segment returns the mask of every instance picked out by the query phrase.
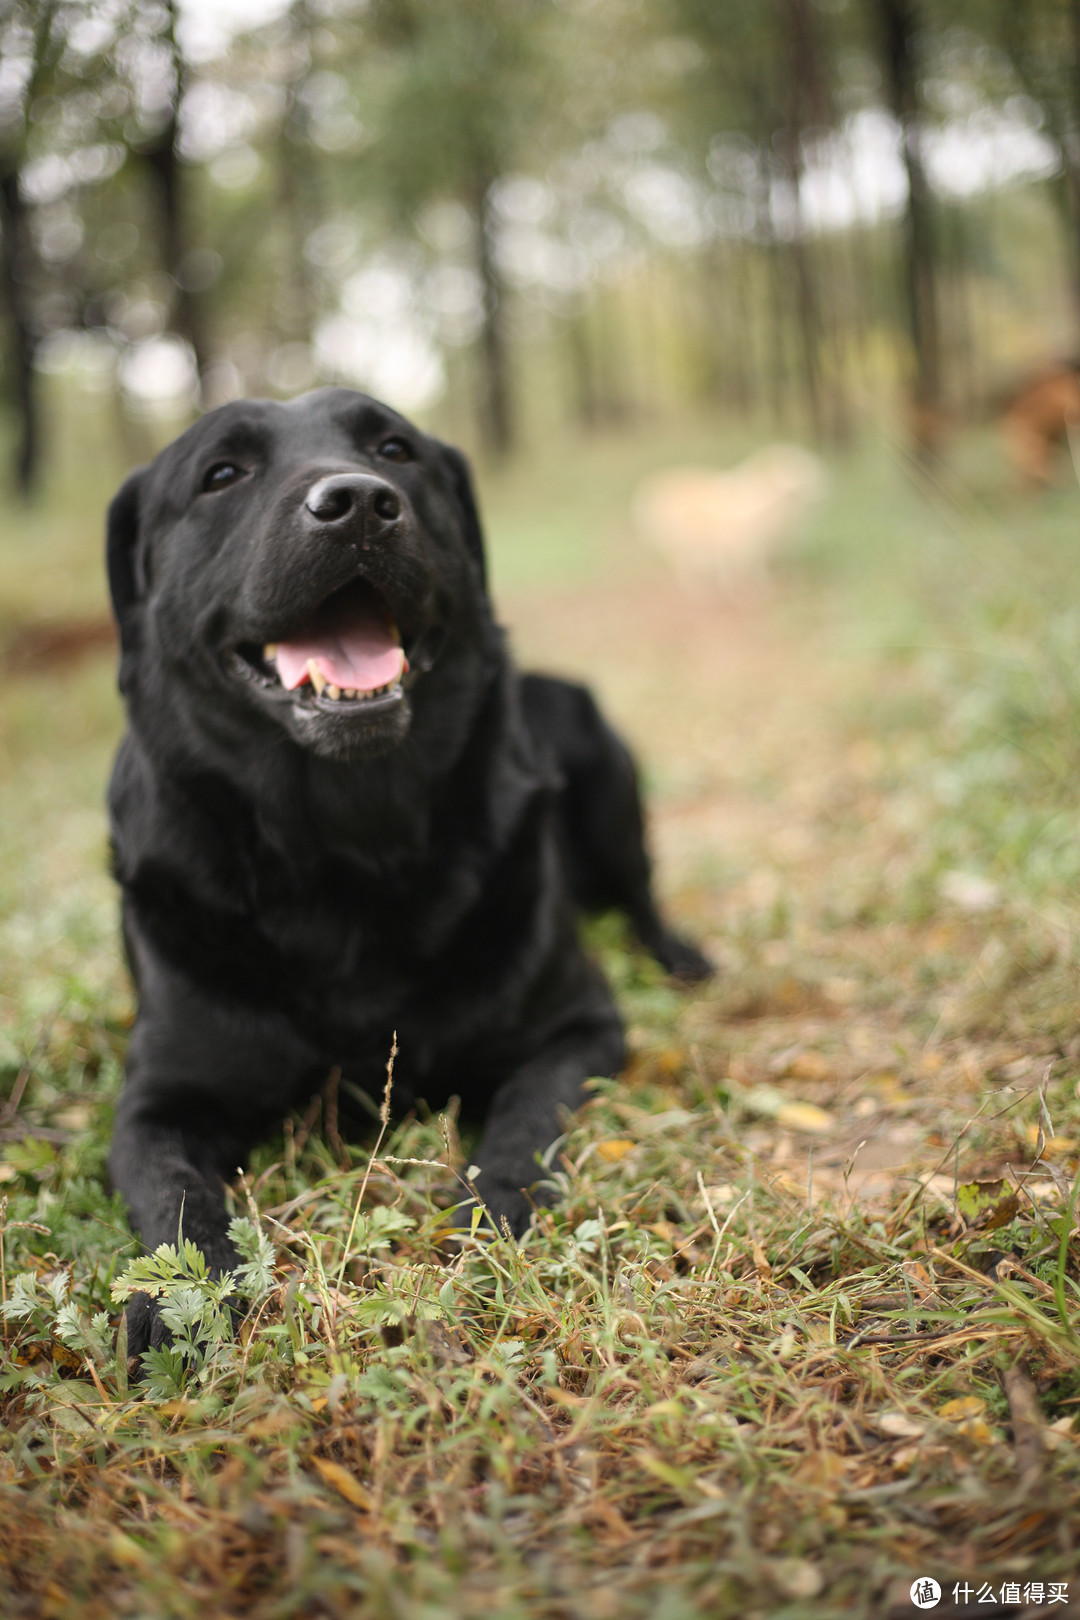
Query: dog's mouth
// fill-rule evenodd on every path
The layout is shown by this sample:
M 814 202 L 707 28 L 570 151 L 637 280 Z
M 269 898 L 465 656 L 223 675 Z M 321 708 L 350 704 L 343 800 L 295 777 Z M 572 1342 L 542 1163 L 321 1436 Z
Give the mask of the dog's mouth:
M 396 703 L 402 695 L 402 681 L 410 666 L 389 607 L 378 590 L 366 580 L 359 579 L 329 596 L 304 622 L 279 640 L 258 644 L 244 643 L 235 648 L 233 661 L 236 672 L 267 690 L 290 694 L 293 702 L 304 707 L 338 711 Z

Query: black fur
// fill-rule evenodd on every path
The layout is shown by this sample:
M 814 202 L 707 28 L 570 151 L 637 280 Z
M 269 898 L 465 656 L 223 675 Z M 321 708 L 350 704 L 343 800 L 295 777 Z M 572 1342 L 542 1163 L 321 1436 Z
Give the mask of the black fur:
M 130 719 L 110 783 L 111 824 L 127 951 L 140 999 L 109 1167 L 147 1246 L 175 1240 L 179 1220 L 217 1268 L 233 1264 L 222 1187 L 259 1140 L 341 1068 L 342 1130 L 351 1086 L 379 1096 L 394 1031 L 399 1041 L 393 1100 L 399 1111 L 423 1097 L 435 1109 L 459 1094 L 465 1114 L 484 1121 L 477 1185 L 492 1219 L 520 1233 L 529 1219 L 537 1156 L 555 1139 L 590 1075 L 616 1073 L 624 1057 L 621 1024 L 606 983 L 577 941 L 578 908 L 621 906 L 647 947 L 670 970 L 690 978 L 709 972 L 702 954 L 663 926 L 653 903 L 633 761 L 583 688 L 515 671 L 488 602 L 480 527 L 465 460 L 367 397 L 335 388 L 286 404 L 244 401 L 213 411 L 126 483 L 109 510 L 108 571 L 121 640 L 120 680 Z M 289 637 L 327 597 L 361 577 L 377 589 L 397 620 L 411 667 L 401 695 L 365 706 L 295 699 L 260 676 L 250 650 Z M 364 475 L 364 489 L 392 490 L 401 514 L 388 523 L 362 509 L 334 524 L 314 519 L 304 500 L 316 481 L 340 473 Z M 161 1339 L 146 1300 L 128 1313 L 131 1350 Z M 204 487 L 208 470 L 226 461 L 238 476 L 220 489 Z

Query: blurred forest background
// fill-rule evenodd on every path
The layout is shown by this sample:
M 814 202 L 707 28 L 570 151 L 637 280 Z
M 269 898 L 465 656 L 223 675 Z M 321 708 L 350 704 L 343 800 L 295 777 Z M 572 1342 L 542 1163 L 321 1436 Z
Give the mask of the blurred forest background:
M 58 385 L 111 421 L 116 465 L 143 458 L 194 409 L 243 394 L 287 396 L 324 381 L 361 386 L 494 457 L 510 455 L 558 426 L 621 427 L 688 406 L 717 407 L 776 431 L 842 446 L 871 409 L 933 445 L 957 422 L 983 416 L 1024 367 L 1080 349 L 1080 4 L 1069 0 L 449 0 L 4 0 L 0 10 L 0 273 L 7 478 L 24 495 L 42 483 L 65 427 Z

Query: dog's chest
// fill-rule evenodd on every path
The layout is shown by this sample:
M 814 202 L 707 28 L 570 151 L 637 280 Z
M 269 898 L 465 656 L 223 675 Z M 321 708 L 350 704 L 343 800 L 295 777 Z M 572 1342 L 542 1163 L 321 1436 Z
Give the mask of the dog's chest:
M 252 911 L 251 924 L 278 959 L 280 981 L 298 1021 L 324 1030 L 331 1041 L 363 1040 L 367 1031 L 395 1020 L 416 1024 L 439 1023 L 444 1029 L 458 1022 L 454 1006 L 463 1012 L 490 998 L 493 989 L 515 971 L 521 953 L 535 954 L 542 889 L 538 873 L 523 873 L 516 884 L 460 856 L 450 869 L 434 866 L 403 881 L 363 881 L 340 869 L 323 871 L 298 892 L 263 891 Z

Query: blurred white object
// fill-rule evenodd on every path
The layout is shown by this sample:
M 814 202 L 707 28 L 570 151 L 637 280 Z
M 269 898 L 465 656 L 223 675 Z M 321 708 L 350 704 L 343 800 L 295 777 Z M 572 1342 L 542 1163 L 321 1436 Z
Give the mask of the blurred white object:
M 724 589 L 763 580 L 768 559 L 784 542 L 792 538 L 809 509 L 828 494 L 829 474 L 819 457 L 794 444 L 776 443 L 764 447 L 736 466 L 725 471 L 703 468 L 673 468 L 651 475 L 638 486 L 633 498 L 633 519 L 639 536 L 667 560 L 684 586 L 692 588 L 706 582 Z

